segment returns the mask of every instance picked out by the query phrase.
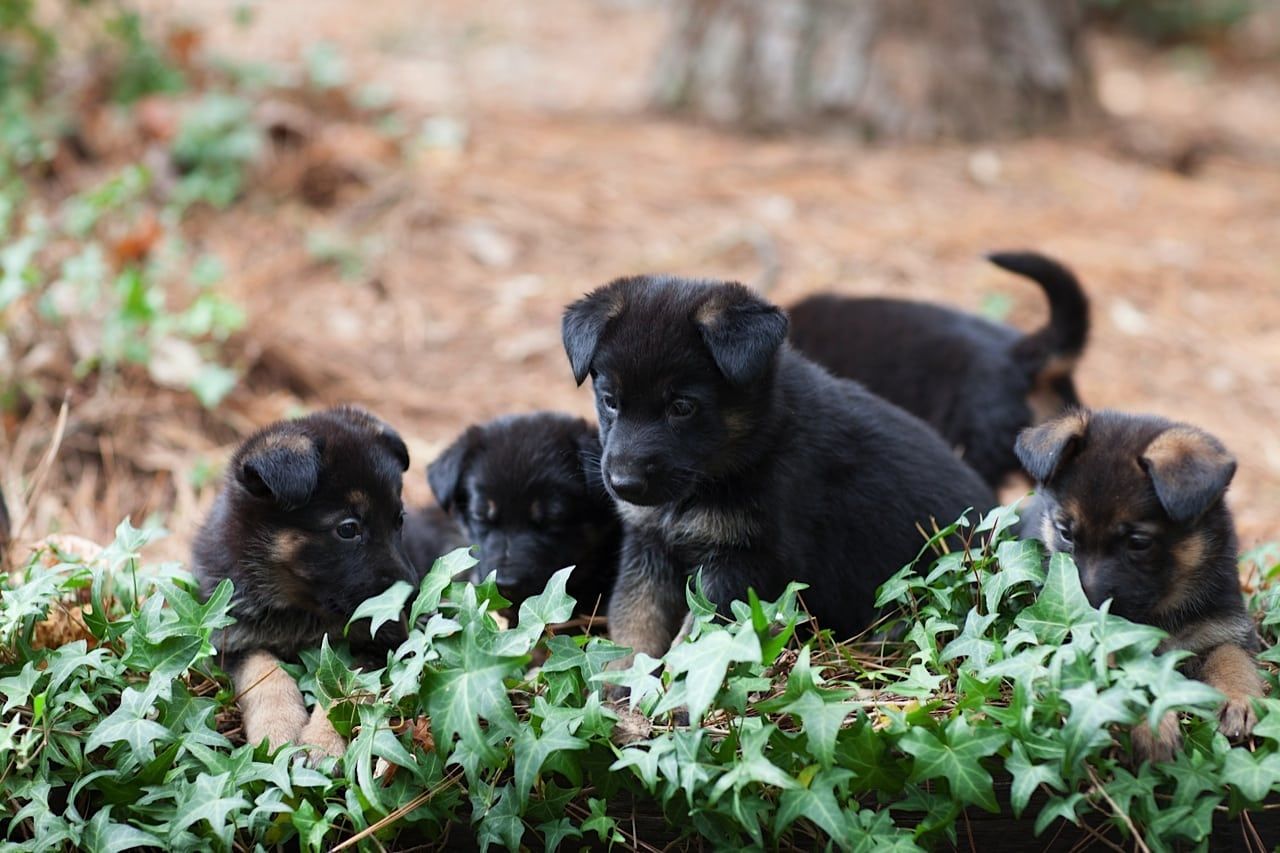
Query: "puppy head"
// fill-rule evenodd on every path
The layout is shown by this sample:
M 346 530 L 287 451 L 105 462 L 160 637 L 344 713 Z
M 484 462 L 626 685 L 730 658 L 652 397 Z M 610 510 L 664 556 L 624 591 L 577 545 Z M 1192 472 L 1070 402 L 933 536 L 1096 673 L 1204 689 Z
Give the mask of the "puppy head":
M 1177 608 L 1196 596 L 1220 554 L 1234 541 L 1230 518 L 1222 499 L 1236 468 L 1234 459 L 1216 439 L 1201 430 L 1155 417 L 1076 411 L 1020 434 L 1016 448 L 1020 461 L 1037 482 L 1045 503 L 1043 538 L 1052 550 L 1073 554 L 1085 592 L 1094 606 L 1111 597 L 1113 613 L 1144 622 Z
M 332 619 L 345 619 L 359 603 L 400 579 L 412 581 L 416 578 L 401 546 L 402 507 L 401 498 L 402 473 L 408 468 L 409 454 L 401 438 L 380 420 L 357 408 L 340 407 L 291 421 L 278 422 L 251 436 L 234 454 L 228 476 L 231 515 L 226 536 L 237 538 L 245 551 L 247 575 L 238 582 L 251 586 L 242 592 L 268 606 L 298 608 Z
M 579 384 L 591 375 L 599 417 L 604 485 L 617 500 L 640 505 L 658 505 L 682 499 L 698 481 L 732 469 L 747 442 L 753 423 L 767 407 L 776 357 L 786 335 L 786 314 L 739 284 L 644 276 L 616 280 L 567 307 L 562 327 L 565 348 Z
M 515 603 L 542 591 L 553 573 L 567 566 L 578 566 L 575 574 L 596 571 L 597 549 L 614 534 L 617 524 L 612 505 L 598 477 L 589 476 L 588 464 L 599 465 L 600 447 L 596 432 L 585 420 L 553 412 L 504 417 L 483 425 L 470 427 L 428 467 L 428 481 L 440 505 L 453 514 L 479 549 L 479 561 L 471 576 L 476 583 L 495 571 L 500 589 Z

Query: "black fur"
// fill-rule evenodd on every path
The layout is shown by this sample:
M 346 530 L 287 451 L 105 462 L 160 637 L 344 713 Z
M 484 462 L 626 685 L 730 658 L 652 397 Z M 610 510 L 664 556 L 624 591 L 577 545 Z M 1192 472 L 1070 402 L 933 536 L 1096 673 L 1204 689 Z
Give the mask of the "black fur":
M 996 265 L 1034 280 L 1046 291 L 1051 318 L 1043 328 L 1029 334 L 939 305 L 884 298 L 847 298 L 824 293 L 802 300 L 790 309 L 792 346 L 838 375 L 861 382 L 870 390 L 930 423 L 992 487 L 1020 466 L 1012 450 L 1019 430 L 1047 419 L 1080 402 L 1069 371 L 1084 349 L 1088 328 L 1088 302 L 1078 282 L 1069 270 L 1047 257 L 1032 252 L 1002 252 L 988 257 Z
M 453 518 L 436 504 L 407 509 L 402 536 L 404 551 L 420 576 L 425 576 L 438 558 L 467 544 Z
M 415 582 L 418 576 L 402 547 L 402 478 L 409 456 L 401 438 L 378 419 L 358 409 L 341 407 L 266 427 L 246 440 L 234 455 L 210 515 L 196 537 L 192 564 L 203 594 L 207 597 L 221 580 L 229 577 L 235 586 L 230 613 L 237 619 L 216 641 L 228 671 L 249 652 L 264 650 L 283 660 L 296 660 L 301 649 L 317 645 L 327 632 L 339 637 L 355 606 L 399 580 Z M 388 625 L 379 632 L 377 646 L 395 643 L 397 626 Z M 363 642 L 353 627 L 353 641 Z M 356 538 L 343 538 L 356 530 Z
M 1223 497 L 1236 465 L 1217 440 L 1195 429 L 1157 417 L 1105 411 L 1070 413 L 1062 419 L 1026 431 L 1018 438 L 1017 451 L 1026 469 L 1037 481 L 1037 490 L 1044 505 L 1041 536 L 1051 550 L 1073 554 L 1085 592 L 1094 607 L 1111 598 L 1113 613 L 1176 633 L 1195 620 L 1231 613 L 1246 618 L 1237 575 L 1237 542 L 1231 515 Z M 1165 466 L 1153 465 L 1149 448 L 1157 438 L 1174 428 L 1201 436 L 1205 447 L 1215 449 L 1215 458 L 1187 458 L 1187 476 L 1176 484 Z M 1205 546 L 1197 567 L 1186 567 L 1195 577 L 1181 577 L 1176 552 L 1191 537 L 1197 537 Z M 1187 585 L 1186 594 L 1171 602 L 1167 597 L 1177 584 Z M 1172 605 L 1161 612 L 1162 600 Z
M 598 467 L 600 448 L 596 430 L 581 418 L 549 412 L 504 417 L 466 430 L 428 467 L 428 481 L 442 507 L 453 515 L 467 540 L 477 546 L 479 562 L 471 576 L 478 583 L 494 571 L 503 594 L 515 604 L 542 591 L 553 573 L 567 566 L 575 566 L 567 588 L 583 613 L 602 612 L 616 575 L 620 529 L 614 508 L 598 477 L 589 476 L 589 462 Z
M 610 611 L 610 628 L 618 642 L 655 656 L 664 653 L 683 617 L 685 580 L 701 567 L 707 593 L 723 614 L 752 587 L 763 597 L 777 597 L 792 579 L 811 585 L 803 597 L 820 624 L 844 638 L 865 629 L 873 619 L 875 590 L 886 577 L 914 558 L 924 542 L 915 525 L 948 524 L 971 506 L 984 511 L 994 503 L 990 490 L 924 423 L 849 381 L 836 379 L 784 344 L 785 315 L 741 285 L 663 277 L 636 277 L 616 280 L 568 307 L 563 324 L 565 348 L 579 380 L 592 375 L 603 446 L 601 473 L 625 523 L 622 564 Z

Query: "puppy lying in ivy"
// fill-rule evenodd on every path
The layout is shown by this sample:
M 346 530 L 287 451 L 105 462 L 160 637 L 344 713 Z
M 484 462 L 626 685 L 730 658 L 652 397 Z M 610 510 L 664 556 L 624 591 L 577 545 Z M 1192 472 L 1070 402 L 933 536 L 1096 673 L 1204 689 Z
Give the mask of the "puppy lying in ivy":
M 617 514 L 599 475 L 600 446 L 596 428 L 579 418 L 551 411 L 502 417 L 485 424 L 468 427 L 428 468 L 428 481 L 440 505 L 454 516 L 466 541 L 478 546 L 478 561 L 470 577 L 477 584 L 494 572 L 502 594 L 516 605 L 541 592 L 555 571 L 574 565 L 567 589 L 581 613 L 604 612 L 616 575 L 621 532 Z
M 236 620 L 215 639 L 224 669 L 231 675 L 241 708 L 245 737 L 251 744 L 267 740 L 272 749 L 294 741 L 336 756 L 345 752 L 345 743 L 329 723 L 325 708 L 318 705 L 310 719 L 297 684 L 279 667 L 279 661 L 296 661 L 301 649 L 317 646 L 327 633 L 339 637 L 356 606 L 400 580 L 416 582 L 417 574 L 402 549 L 402 476 L 409 464 L 408 450 L 400 437 L 379 419 L 359 409 L 343 406 L 294 420 L 275 423 L 253 435 L 235 452 L 210 516 L 196 537 L 193 569 L 206 598 L 224 577 L 235 584 L 230 613 Z M 368 636 L 366 621 L 364 637 L 359 635 L 360 622 L 351 629 L 352 646 L 359 654 L 398 643 L 397 625 L 383 625 L 376 638 Z
M 1019 459 L 1038 484 L 1042 507 L 1042 537 L 1051 551 L 1072 554 L 1091 605 L 1111 599 L 1111 612 L 1135 622 L 1158 626 L 1170 634 L 1160 650 L 1182 649 L 1193 653 L 1183 672 L 1220 690 L 1227 697 L 1220 714 L 1220 730 L 1230 737 L 1248 736 L 1257 720 L 1250 700 L 1263 694 L 1264 686 L 1254 659 L 1260 642 L 1239 588 L 1237 537 L 1224 497 L 1237 463 L 1217 439 L 1197 428 L 1156 417 L 1078 410 L 1020 434 L 1016 447 Z M 1143 724 L 1134 729 L 1133 742 L 1137 759 L 1170 760 L 1181 742 L 1175 714 L 1164 717 L 1156 734 Z

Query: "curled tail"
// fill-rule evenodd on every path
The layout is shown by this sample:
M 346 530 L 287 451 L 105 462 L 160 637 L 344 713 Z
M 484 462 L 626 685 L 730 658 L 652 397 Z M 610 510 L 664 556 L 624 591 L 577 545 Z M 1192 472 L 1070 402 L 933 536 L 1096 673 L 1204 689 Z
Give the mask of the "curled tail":
M 1038 375 L 1053 362 L 1073 361 L 1081 355 L 1087 339 L 1089 326 L 1089 309 L 1088 300 L 1078 280 L 1071 271 L 1053 259 L 1035 252 L 991 252 L 986 258 L 1001 268 L 1033 280 L 1044 290 L 1049 302 L 1050 316 L 1046 325 L 1022 338 L 1015 346 L 1014 353 L 1027 367 L 1030 374 Z

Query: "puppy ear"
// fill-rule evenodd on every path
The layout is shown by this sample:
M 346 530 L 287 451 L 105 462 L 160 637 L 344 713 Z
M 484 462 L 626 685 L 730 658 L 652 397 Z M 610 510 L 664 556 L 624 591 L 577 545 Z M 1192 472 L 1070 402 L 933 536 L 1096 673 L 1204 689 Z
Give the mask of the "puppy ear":
M 788 319 L 782 310 L 762 299 L 740 284 L 733 283 L 720 286 L 695 314 L 695 322 L 707 347 L 723 375 L 735 386 L 746 386 L 763 374 L 786 337 Z
M 621 313 L 624 299 L 620 280 L 598 289 L 569 305 L 566 309 L 562 319 L 562 338 L 577 384 L 581 385 L 588 375 L 601 337 L 610 321 Z
M 427 473 L 428 483 L 440 506 L 446 511 L 450 511 L 455 503 L 461 505 L 463 496 L 459 492 L 459 487 L 470 457 L 479 446 L 481 441 L 481 431 L 477 426 L 470 426 L 428 466 Z
M 369 433 L 393 455 L 400 464 L 402 471 L 407 471 L 410 464 L 410 456 L 405 442 L 386 422 L 364 409 L 350 404 L 331 408 L 330 413 Z
M 1236 470 L 1237 462 L 1216 438 L 1194 427 L 1178 426 L 1164 431 L 1148 445 L 1140 460 L 1151 479 L 1160 503 L 1173 521 L 1183 523 L 1197 519 L 1223 496 Z
M 250 443 L 239 460 L 235 473 L 237 480 L 249 493 L 258 498 L 272 501 L 283 510 L 292 510 L 302 506 L 309 501 L 318 482 L 321 462 L 320 457 L 321 448 L 318 443 L 299 429 L 286 424 Z
M 1019 434 L 1015 446 L 1015 452 L 1024 469 L 1040 484 L 1049 483 L 1067 460 L 1077 452 L 1084 437 L 1088 426 L 1088 412 L 1084 410 L 1074 410 L 1036 427 L 1025 429 Z

